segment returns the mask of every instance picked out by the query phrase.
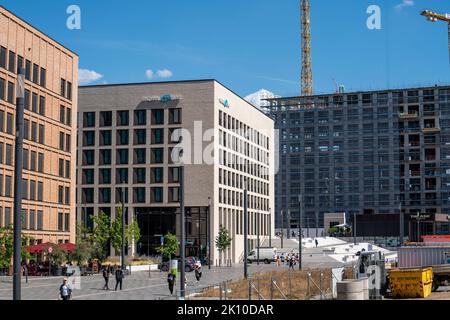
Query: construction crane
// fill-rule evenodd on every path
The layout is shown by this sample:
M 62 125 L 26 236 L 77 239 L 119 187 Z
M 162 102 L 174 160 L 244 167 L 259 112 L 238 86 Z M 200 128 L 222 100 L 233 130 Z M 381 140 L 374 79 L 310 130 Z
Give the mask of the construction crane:
M 302 58 L 301 81 L 301 94 L 305 96 L 311 96 L 313 93 L 313 78 L 312 69 L 311 46 L 311 39 L 310 0 L 300 0 L 301 14 L 301 44 Z
M 428 21 L 433 22 L 437 22 L 438 20 L 442 21 L 447 22 L 448 26 L 448 39 L 449 59 L 449 64 L 450 62 L 450 14 L 441 14 L 433 12 L 429 10 L 426 10 L 422 12 L 421 15 L 427 17 Z

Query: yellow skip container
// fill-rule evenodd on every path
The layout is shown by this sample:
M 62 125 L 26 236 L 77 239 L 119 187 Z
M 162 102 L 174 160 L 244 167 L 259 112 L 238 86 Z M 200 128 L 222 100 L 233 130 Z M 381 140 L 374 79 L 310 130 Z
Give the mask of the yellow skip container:
M 433 272 L 431 267 L 427 268 L 418 268 L 396 269 L 392 269 L 389 273 L 389 278 L 390 286 L 392 293 L 393 297 L 398 298 L 426 298 L 431 294 L 432 290 L 433 276 Z

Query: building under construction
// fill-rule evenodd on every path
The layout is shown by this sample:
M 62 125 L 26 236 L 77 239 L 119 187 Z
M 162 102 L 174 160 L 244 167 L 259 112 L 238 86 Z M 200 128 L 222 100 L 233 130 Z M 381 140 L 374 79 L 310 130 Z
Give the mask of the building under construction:
M 280 170 L 276 178 L 276 227 L 280 229 L 281 211 L 285 213 L 284 221 L 290 221 L 290 226 L 297 229 L 299 213 L 299 193 L 302 199 L 303 225 L 310 228 L 323 227 L 323 213 L 336 212 L 346 212 L 349 221 L 353 221 L 353 215 L 376 215 L 399 214 L 401 209 L 405 214 L 405 229 L 410 225 L 409 216 L 419 213 L 426 216 L 420 223 L 420 234 L 448 232 L 447 216 L 450 212 L 450 85 L 419 88 L 347 93 L 268 99 L 270 105 L 264 111 L 272 116 L 280 133 L 279 154 Z M 410 236 L 414 238 L 417 233 L 413 220 Z

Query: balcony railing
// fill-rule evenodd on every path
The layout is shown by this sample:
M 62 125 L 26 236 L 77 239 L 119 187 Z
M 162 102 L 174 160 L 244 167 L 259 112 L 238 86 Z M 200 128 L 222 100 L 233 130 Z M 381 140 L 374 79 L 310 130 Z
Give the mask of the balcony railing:
M 404 119 L 411 119 L 418 118 L 419 114 L 416 112 L 409 112 L 405 113 L 399 113 L 399 118 Z

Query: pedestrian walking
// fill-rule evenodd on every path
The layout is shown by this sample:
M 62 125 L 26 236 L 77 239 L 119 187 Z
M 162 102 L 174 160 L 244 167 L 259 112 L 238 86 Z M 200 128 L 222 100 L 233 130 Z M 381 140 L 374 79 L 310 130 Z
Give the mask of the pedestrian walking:
M 109 282 L 110 270 L 109 266 L 104 266 L 102 270 L 103 277 L 105 281 L 105 284 L 103 288 L 105 290 L 109 290 Z
M 174 274 L 173 273 L 169 271 L 167 279 L 169 288 L 170 294 L 173 295 L 173 291 L 175 282 L 175 278 L 176 278 Z
M 294 270 L 294 258 L 292 255 L 289 260 L 289 271 L 290 269 Z
M 315 242 L 316 249 L 318 246 L 318 241 L 316 237 Z
M 118 265 L 115 272 L 116 285 L 115 286 L 115 291 L 117 291 L 117 289 L 120 285 L 120 290 L 122 290 L 122 284 L 124 275 L 123 271 L 120 266 L 119 268 Z
M 64 278 L 63 280 L 63 284 L 61 285 L 59 290 L 60 292 L 60 296 L 62 300 L 70 300 L 71 298 L 72 290 L 67 284 L 67 278 Z
M 199 261 L 197 261 L 194 267 L 195 275 L 197 282 L 197 284 L 200 280 L 202 275 L 202 269 L 201 262 Z

